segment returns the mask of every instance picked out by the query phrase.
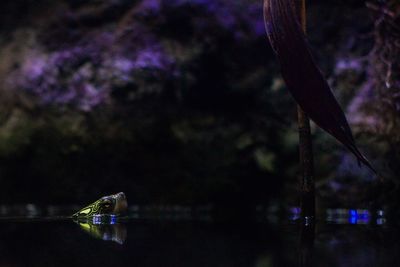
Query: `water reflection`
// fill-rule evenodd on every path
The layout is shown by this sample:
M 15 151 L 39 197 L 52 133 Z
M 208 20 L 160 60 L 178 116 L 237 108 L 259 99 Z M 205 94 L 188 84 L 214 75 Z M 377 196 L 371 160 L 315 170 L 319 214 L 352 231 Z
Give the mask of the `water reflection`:
M 76 222 L 80 227 L 83 230 L 92 236 L 92 237 L 106 241 L 112 241 L 117 243 L 121 245 L 126 241 L 127 235 L 127 229 L 125 225 L 123 224 L 94 224 L 91 222 Z
M 125 224 L 120 223 L 121 218 L 114 215 L 110 215 L 106 214 L 107 215 L 96 215 L 88 217 L 73 217 L 73 221 L 78 224 L 80 228 L 92 236 L 92 237 L 106 241 L 112 241 L 122 245 L 125 241 L 127 237 L 127 230 Z
M 385 215 L 383 210 L 376 210 L 372 211 L 365 209 L 327 209 L 326 213 L 326 217 L 325 221 L 337 224 L 341 224 L 366 225 L 371 224 L 382 225 L 386 222 Z
M 307 225 L 303 224 L 301 227 L 300 234 L 299 255 L 299 267 L 309 267 L 313 266 L 312 262 L 313 258 L 313 253 L 315 237 L 315 224 L 312 223 Z
M 349 209 L 332 209 L 324 212 L 328 221 L 320 219 L 317 223 L 306 226 L 293 221 L 289 223 L 286 216 L 275 224 L 264 220 L 253 222 L 239 223 L 202 220 L 187 219 L 187 214 L 177 221 L 179 211 L 173 211 L 174 216 L 154 216 L 147 212 L 143 217 L 137 211 L 135 217 L 119 218 L 111 216 L 93 217 L 89 220 L 73 222 L 70 218 L 64 217 L 28 218 L 21 220 L 0 218 L 0 266 L 12 266 L 17 267 L 30 266 L 35 267 L 60 266 L 137 266 L 151 267 L 166 266 L 211 266 L 266 267 L 277 266 L 289 267 L 293 266 L 300 267 L 322 266 L 339 267 L 361 266 L 372 267 L 378 266 L 385 267 L 400 266 L 400 256 L 397 252 L 400 248 L 399 229 L 385 223 L 385 213 L 379 210 Z M 20 258 L 22 252 L 25 256 Z
M 322 212 L 323 215 L 318 216 L 318 219 L 323 222 L 328 223 L 344 225 L 348 224 L 355 225 L 367 225 L 371 224 L 382 225 L 386 223 L 385 212 L 380 209 L 376 210 L 360 209 L 352 209 L 338 208 L 336 209 L 328 209 L 324 212 Z M 289 209 L 289 220 L 294 221 L 300 220 L 301 212 L 300 207 L 293 207 Z

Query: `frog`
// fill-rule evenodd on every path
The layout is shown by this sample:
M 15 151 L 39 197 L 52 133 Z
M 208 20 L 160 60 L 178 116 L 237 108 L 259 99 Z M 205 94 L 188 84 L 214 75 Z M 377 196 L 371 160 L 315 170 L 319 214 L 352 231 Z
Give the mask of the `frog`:
M 97 216 L 107 215 L 112 216 L 120 216 L 126 213 L 128 206 L 126 196 L 122 191 L 118 193 L 102 197 L 96 201 L 86 206 L 72 215 L 72 219 L 85 219 Z

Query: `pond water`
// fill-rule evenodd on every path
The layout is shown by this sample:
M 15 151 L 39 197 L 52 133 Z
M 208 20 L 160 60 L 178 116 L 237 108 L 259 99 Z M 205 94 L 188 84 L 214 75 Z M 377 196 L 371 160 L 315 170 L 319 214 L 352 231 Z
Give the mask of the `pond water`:
M 194 218 L 170 216 L 147 218 L 132 214 L 122 220 L 113 220 L 108 224 L 81 222 L 75 222 L 66 217 L 51 216 L 47 217 L 33 216 L 12 218 L 3 216 L 0 220 L 0 266 L 41 266 L 133 266 L 164 267 L 193 266 L 222 267 L 247 266 L 258 267 L 281 266 L 344 266 L 400 266 L 400 252 L 399 230 L 388 225 L 382 216 L 372 217 L 363 210 L 327 210 L 330 220 L 320 221 L 314 226 L 303 227 L 293 221 L 275 223 L 268 220 L 260 220 L 256 222 L 216 222 L 207 217 Z M 297 215 L 295 210 L 292 215 Z

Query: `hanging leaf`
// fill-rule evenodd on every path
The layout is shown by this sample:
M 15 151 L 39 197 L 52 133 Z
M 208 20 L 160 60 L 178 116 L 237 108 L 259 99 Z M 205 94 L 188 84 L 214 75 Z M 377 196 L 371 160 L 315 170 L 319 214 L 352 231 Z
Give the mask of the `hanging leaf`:
M 294 0 L 264 0 L 264 15 L 266 31 L 272 47 L 276 54 L 281 66 L 282 75 L 290 92 L 298 104 L 305 112 L 317 125 L 337 139 L 357 157 L 358 161 L 363 163 L 375 173 L 377 173 L 369 162 L 357 148 L 350 128 L 344 113 L 333 94 L 327 82 L 322 73 L 315 63 L 308 44 L 296 13 Z

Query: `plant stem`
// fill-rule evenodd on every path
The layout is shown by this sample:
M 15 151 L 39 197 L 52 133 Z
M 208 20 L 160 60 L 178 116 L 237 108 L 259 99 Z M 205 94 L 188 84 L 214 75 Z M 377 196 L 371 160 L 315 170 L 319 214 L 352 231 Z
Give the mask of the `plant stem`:
M 314 164 L 312 146 L 312 142 L 310 126 L 310 121 L 308 117 L 301 108 L 300 106 L 297 106 L 298 122 L 299 140 L 300 162 L 302 171 L 301 175 L 301 206 L 302 218 L 315 218 L 315 193 L 314 170 Z M 305 0 L 296 0 L 296 7 L 299 19 L 301 23 L 304 32 L 306 32 L 306 5 Z

